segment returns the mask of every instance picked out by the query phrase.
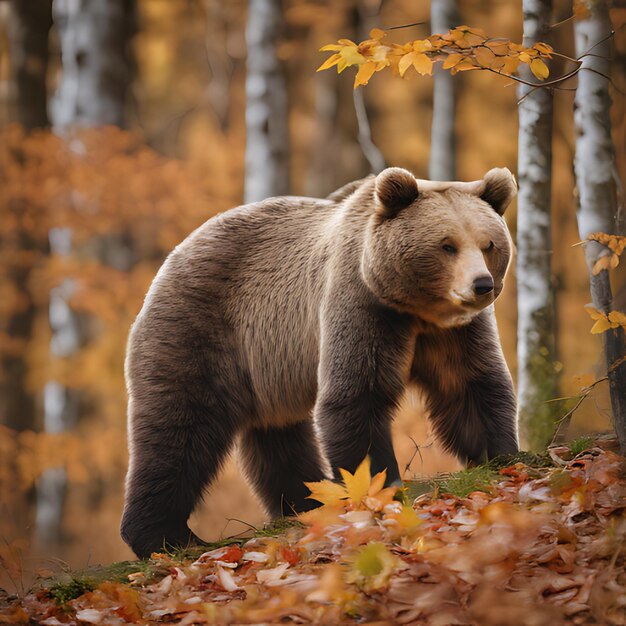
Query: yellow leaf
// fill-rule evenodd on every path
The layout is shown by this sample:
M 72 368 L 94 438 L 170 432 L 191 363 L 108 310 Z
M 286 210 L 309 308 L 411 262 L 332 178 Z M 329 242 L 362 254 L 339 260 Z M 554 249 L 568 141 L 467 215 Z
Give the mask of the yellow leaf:
M 325 60 L 323 64 L 316 70 L 317 72 L 328 69 L 339 63 L 341 59 L 341 54 L 335 53 Z
M 345 46 L 338 44 L 329 44 L 320 48 L 319 51 L 323 52 L 330 51 L 339 51 Z
M 608 316 L 608 319 L 611 324 L 611 328 L 615 328 L 622 327 L 626 328 L 626 314 L 619 311 L 611 311 Z
M 545 43 L 541 42 L 538 42 L 532 47 L 542 54 L 549 56 L 553 51 L 553 48 L 549 45 Z
M 355 89 L 360 85 L 364 85 L 368 84 L 369 80 L 375 71 L 376 71 L 377 65 L 374 61 L 368 61 L 360 66 L 355 78 L 354 89 Z
M 399 559 L 390 552 L 383 543 L 373 542 L 359 549 L 354 559 L 352 568 L 348 574 L 348 581 L 357 583 L 360 586 L 368 590 L 378 590 L 386 586 L 390 577 L 400 563 Z
M 370 32 L 370 37 L 373 39 L 378 40 L 382 39 L 385 35 L 385 31 L 379 28 L 373 28 Z
M 600 271 L 613 269 L 618 266 L 619 262 L 619 257 L 615 254 L 601 256 L 595 263 L 592 270 L 592 274 L 595 276 L 602 272 Z
M 508 74 L 512 74 L 516 71 L 518 66 L 519 66 L 520 60 L 519 58 L 511 56 L 507 56 L 506 60 L 502 69 L 502 72 Z
M 305 486 L 312 492 L 307 498 L 316 500 L 325 505 L 329 505 L 331 506 L 340 504 L 342 500 L 345 500 L 348 496 L 346 489 L 343 485 L 325 479 L 318 482 L 304 482 Z
M 345 489 L 350 500 L 357 506 L 366 495 L 367 495 L 371 480 L 370 465 L 370 460 L 367 456 L 357 468 L 354 475 L 340 467 L 340 472 L 343 478 L 345 485 Z
M 345 46 L 339 53 L 344 61 L 346 67 L 354 65 L 359 65 L 365 62 L 366 60 L 364 56 L 360 54 L 356 46 Z
M 593 320 L 597 320 L 602 319 L 606 317 L 604 313 L 598 310 L 590 304 L 589 304 L 584 307 L 587 312 Z
M 372 496 L 376 495 L 378 493 L 383 489 L 386 478 L 386 469 L 377 474 L 372 478 L 370 486 L 369 486 L 367 495 Z
M 610 235 L 600 232 L 590 234 L 587 238 L 587 241 L 596 241 L 610 248 L 613 252 L 619 256 L 626 247 L 626 237 L 618 235 Z
M 422 54 L 417 54 L 413 61 L 413 66 L 418 73 L 422 75 L 431 75 L 433 62 L 426 54 L 420 53 Z
M 398 67 L 401 78 L 402 76 L 403 78 L 406 71 L 413 63 L 413 58 L 419 54 L 413 51 L 405 55 L 400 59 Z
M 534 58 L 530 64 L 530 68 L 532 72 L 537 78 L 541 80 L 545 80 L 549 75 L 549 70 L 546 64 L 540 58 Z
M 444 61 L 442 65 L 443 69 L 448 69 L 453 67 L 457 64 L 463 59 L 463 55 L 459 53 L 453 53 L 448 55 L 448 56 Z
M 590 332 L 593 334 L 600 334 L 611 328 L 611 324 L 607 317 L 602 318 L 597 320 L 593 326 Z

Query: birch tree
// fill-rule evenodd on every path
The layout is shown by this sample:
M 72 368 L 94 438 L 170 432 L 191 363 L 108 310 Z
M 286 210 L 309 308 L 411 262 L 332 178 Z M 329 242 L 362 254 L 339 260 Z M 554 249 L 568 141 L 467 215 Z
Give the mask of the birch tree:
M 134 0 L 54 0 L 53 10 L 60 41 L 62 61 L 62 78 L 53 102 L 53 120 L 55 129 L 60 130 L 72 126 L 86 127 L 111 124 L 124 127 L 126 116 L 127 90 L 130 82 L 130 69 L 128 43 L 134 29 Z
M 57 28 L 61 49 L 62 69 L 61 80 L 53 101 L 52 120 L 55 131 L 68 137 L 72 129 L 113 124 L 124 127 L 126 111 L 126 96 L 131 72 L 128 51 L 129 39 L 134 30 L 134 0 L 53 0 L 53 18 Z M 76 392 L 60 382 L 57 369 L 78 351 L 85 339 L 79 317 L 71 308 L 69 302 L 75 291 L 74 280 L 66 279 L 50 292 L 49 321 L 51 329 L 50 353 L 53 362 L 52 375 L 45 386 L 43 399 L 45 432 L 57 433 L 69 430 L 76 424 L 79 414 L 79 399 Z M 37 507 L 35 531 L 38 540 L 43 543 L 55 543 L 61 541 L 61 523 L 67 484 L 66 471 L 61 468 L 52 468 L 43 473 L 37 486 Z M 72 232 L 69 227 L 52 228 L 49 234 L 50 254 L 68 257 L 72 251 Z M 70 148 L 79 152 L 85 150 L 78 138 L 70 138 Z
M 615 151 L 611 135 L 610 109 L 611 105 L 608 81 L 612 26 L 609 15 L 608 4 L 605 0 L 584 1 L 587 11 L 576 20 L 574 28 L 577 57 L 582 59 L 574 105 L 574 118 L 576 129 L 575 173 L 579 204 L 578 209 L 578 224 L 580 237 L 584 241 L 591 233 L 623 234 L 624 225 L 621 212 L 621 188 L 615 164 Z M 626 452 L 626 346 L 622 327 L 603 332 L 604 349 L 613 417 L 622 453 Z M 585 256 L 589 271 L 592 301 L 595 308 L 606 315 L 612 310 L 612 293 L 608 270 L 604 269 L 594 274 L 594 267 L 602 256 L 609 254 L 609 250 L 594 240 L 585 245 Z
M 9 23 L 10 60 L 15 96 L 16 119 L 27 131 L 48 126 L 46 77 L 49 57 L 48 36 L 52 23 L 51 0 L 41 0 L 33 4 L 12 0 L 10 4 Z M 35 394 L 27 388 L 27 364 L 23 353 L 14 354 L 8 351 L 0 356 L 1 375 L 0 380 L 0 421 L 13 430 L 35 429 Z M 28 286 L 31 269 L 30 264 L 16 262 L 11 269 L 11 281 L 20 291 L 21 307 L 9 315 L 4 330 L 7 334 L 25 345 L 31 339 L 35 316 L 35 307 Z M 3 250 L 35 251 L 37 246 L 31 231 L 18 227 L 4 234 L 0 243 Z M 20 199 L 14 199 L 12 206 L 17 216 L 23 209 Z
M 455 120 L 456 114 L 454 77 L 448 72 L 438 68 L 434 71 L 433 104 L 433 112 L 429 166 L 429 179 L 434 180 L 456 180 L 456 162 Z M 431 0 L 431 33 L 445 33 L 455 26 L 458 20 L 456 4 L 456 0 Z
M 533 450 L 541 450 L 550 443 L 555 427 L 553 404 L 545 402 L 556 397 L 557 383 L 554 331 L 554 300 L 551 273 L 552 240 L 551 223 L 552 139 L 553 98 L 551 91 L 545 88 L 533 88 L 520 82 L 518 94 L 520 98 L 519 116 L 518 167 L 519 187 L 517 221 L 517 269 L 518 315 L 517 340 L 519 419 L 520 436 L 523 446 Z M 540 41 L 546 42 L 549 36 L 552 0 L 523 0 L 524 46 L 529 47 Z M 527 69 L 520 72 L 527 81 L 533 77 Z
M 288 194 L 289 190 L 289 139 L 287 89 L 283 68 L 277 54 L 277 44 L 283 26 L 281 4 L 280 0 L 250 0 L 246 32 L 247 52 L 245 185 L 244 196 L 245 202 L 255 202 L 271 196 Z

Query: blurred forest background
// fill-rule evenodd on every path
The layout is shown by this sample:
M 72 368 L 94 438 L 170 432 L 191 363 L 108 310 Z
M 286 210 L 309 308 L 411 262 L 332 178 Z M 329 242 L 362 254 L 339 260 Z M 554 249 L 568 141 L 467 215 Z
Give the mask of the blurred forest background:
M 246 80 L 248 43 L 256 37 L 245 0 L 189 0 L 0 0 L 0 553 L 7 573 L 28 580 L 30 573 L 62 560 L 73 567 L 131 557 L 118 532 L 127 459 L 123 364 L 126 335 L 154 275 L 168 252 L 202 221 L 243 201 L 252 184 L 246 177 L 246 107 L 255 96 Z M 293 194 L 320 196 L 385 164 L 407 167 L 421 178 L 428 178 L 433 100 L 433 78 L 414 75 L 405 81 L 383 72 L 353 95 L 353 75 L 315 71 L 325 57 L 318 48 L 341 37 L 363 40 L 371 28 L 422 23 L 396 32 L 399 42 L 429 35 L 429 3 L 406 0 L 286 0 L 270 25 L 277 39 L 276 84 L 270 87 L 289 129 L 278 141 L 288 164 L 288 175 L 273 185 Z M 591 322 L 582 305 L 590 301 L 587 272 L 577 233 L 572 163 L 574 148 L 573 91 L 564 88 L 555 94 L 553 214 L 553 265 L 561 396 L 574 395 L 600 372 L 601 339 L 589 333 Z M 517 93 L 511 80 L 478 71 L 456 75 L 456 179 L 477 180 L 491 167 L 504 166 L 517 171 Z M 264 520 L 233 459 L 190 525 L 207 540 L 232 535 Z M 401 468 L 410 463 L 404 477 L 459 467 L 431 439 L 419 398 L 407 398 L 394 427 Z M 514 41 L 522 40 L 521 0 L 458 1 L 459 22 Z M 612 63 L 613 135 L 621 180 L 625 172 L 626 118 L 622 94 L 626 89 L 626 9 L 615 4 L 611 14 L 616 33 Z M 571 435 L 610 428 L 607 391 L 599 385 L 574 415 Z M 508 363 L 515 376 L 516 320 L 515 278 L 512 272 L 496 309 Z M 571 20 L 554 29 L 552 43 L 555 50 L 574 56 Z M 556 0 L 555 23 L 571 16 L 571 2 Z M 262 156 L 247 168 L 269 179 Z M 505 216 L 515 237 L 515 206 Z M 21 574 L 7 566 L 20 562 Z

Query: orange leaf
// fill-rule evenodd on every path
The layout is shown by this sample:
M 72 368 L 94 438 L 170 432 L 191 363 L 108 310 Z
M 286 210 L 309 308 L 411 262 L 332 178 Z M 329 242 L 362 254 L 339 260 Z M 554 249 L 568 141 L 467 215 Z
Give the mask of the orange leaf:
M 448 56 L 444 61 L 442 67 L 444 69 L 448 69 L 453 67 L 457 64 L 463 59 L 463 55 L 459 53 L 453 53 L 448 55 Z
M 355 78 L 354 89 L 355 89 L 360 85 L 366 85 L 369 81 L 374 72 L 376 71 L 377 65 L 374 61 L 368 61 L 360 66 Z
M 330 506 L 341 504 L 341 501 L 346 499 L 348 496 L 346 489 L 343 485 L 325 479 L 318 482 L 304 482 L 305 486 L 312 492 L 307 498 L 316 500 L 325 505 L 332 505 Z
M 619 262 L 619 258 L 617 254 L 602 255 L 595 263 L 592 270 L 592 274 L 595 276 L 602 272 L 600 271 L 613 269 L 618 266 Z

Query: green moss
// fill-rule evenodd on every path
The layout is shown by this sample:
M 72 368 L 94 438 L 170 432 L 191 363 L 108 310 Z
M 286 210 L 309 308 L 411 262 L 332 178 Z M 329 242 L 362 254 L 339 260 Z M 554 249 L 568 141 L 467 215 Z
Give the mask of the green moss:
M 594 438 L 590 436 L 583 436 L 571 441 L 568 445 L 572 456 L 576 456 L 586 450 L 594 446 L 595 442 Z
M 489 467 L 495 470 L 499 470 L 503 468 L 508 467 L 517 463 L 522 463 L 531 468 L 541 468 L 552 467 L 554 463 L 547 452 L 537 454 L 532 452 L 520 451 L 514 454 L 501 455 L 494 458 L 488 462 Z
M 98 582 L 92 578 L 72 577 L 69 581 L 56 583 L 47 590 L 47 595 L 59 605 L 64 605 L 86 593 L 93 590 L 98 586 Z
M 437 480 L 440 493 L 446 493 L 462 498 L 467 496 L 474 491 L 479 491 L 490 492 L 492 483 L 496 479 L 497 475 L 496 471 L 487 465 L 482 465 L 476 467 L 453 473 L 443 478 Z

